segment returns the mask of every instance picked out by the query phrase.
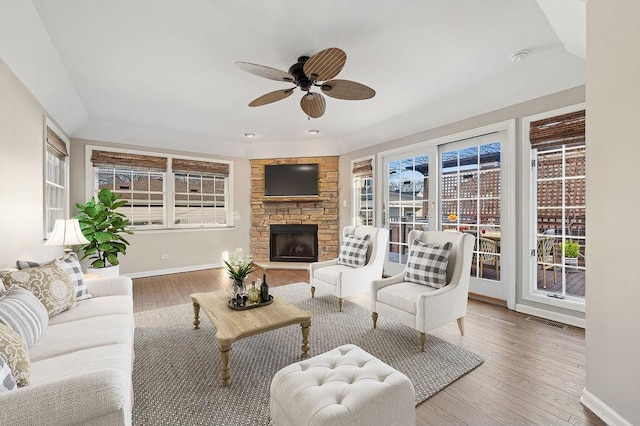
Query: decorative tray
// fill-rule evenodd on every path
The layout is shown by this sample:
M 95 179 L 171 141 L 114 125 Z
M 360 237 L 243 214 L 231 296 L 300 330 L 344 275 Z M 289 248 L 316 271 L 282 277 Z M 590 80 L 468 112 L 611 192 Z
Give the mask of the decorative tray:
M 269 294 L 269 300 L 265 302 L 256 303 L 256 304 L 241 306 L 237 306 L 233 305 L 233 303 L 235 299 L 229 299 L 227 303 L 229 309 L 236 310 L 246 310 L 261 307 L 266 306 L 272 303 L 273 303 L 273 296 Z

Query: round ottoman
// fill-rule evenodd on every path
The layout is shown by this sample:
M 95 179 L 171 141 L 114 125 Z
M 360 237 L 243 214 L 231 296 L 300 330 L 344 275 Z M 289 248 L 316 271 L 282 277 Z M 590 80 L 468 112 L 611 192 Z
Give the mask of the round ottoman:
M 272 380 L 270 388 L 270 415 L 275 426 L 329 425 L 336 426 L 361 426 L 415 425 L 415 392 L 412 382 L 404 375 L 357 346 L 348 344 L 311 358 L 290 365 L 278 371 Z

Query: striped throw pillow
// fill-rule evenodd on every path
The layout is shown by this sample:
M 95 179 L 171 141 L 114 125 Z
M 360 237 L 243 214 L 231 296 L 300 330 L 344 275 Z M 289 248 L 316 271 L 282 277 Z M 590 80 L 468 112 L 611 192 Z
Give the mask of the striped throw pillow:
M 35 344 L 48 324 L 49 317 L 46 309 L 42 303 L 29 291 L 19 286 L 15 285 L 0 296 L 0 322 L 10 327 L 20 335 L 29 348 Z
M 0 355 L 0 393 L 10 391 L 17 389 L 17 385 L 15 380 L 12 375 L 9 367 L 2 357 Z
M 446 271 L 450 252 L 452 247 L 452 243 L 448 242 L 440 246 L 429 244 L 419 240 L 414 240 L 408 257 L 405 275 L 405 280 L 433 287 L 438 289 L 443 287 L 447 284 L 446 279 Z
M 354 267 L 360 267 L 365 265 L 366 261 L 366 256 L 368 247 L 369 235 L 365 235 L 364 237 L 360 238 L 348 233 L 344 238 L 340 250 L 338 260 L 338 264 Z

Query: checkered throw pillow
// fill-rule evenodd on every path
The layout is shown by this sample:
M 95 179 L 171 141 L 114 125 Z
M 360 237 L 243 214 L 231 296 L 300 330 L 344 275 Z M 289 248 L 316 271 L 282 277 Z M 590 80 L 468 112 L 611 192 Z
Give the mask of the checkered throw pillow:
M 440 246 L 426 243 L 419 240 L 414 240 L 408 258 L 405 276 L 404 280 L 437 288 L 442 288 L 447 284 L 446 279 L 446 270 L 452 245 L 452 243 L 448 242 Z
M 369 235 L 365 235 L 362 239 L 351 234 L 349 234 L 344 237 L 340 250 L 338 260 L 338 264 L 354 267 L 360 267 L 365 265 L 368 245 Z
M 11 369 L 0 355 L 0 393 L 17 389 L 17 385 L 11 373 Z
M 73 252 L 71 252 L 56 260 L 58 264 L 69 275 L 74 285 L 75 291 L 75 297 L 76 301 L 88 299 L 92 297 L 83 281 L 83 275 L 77 254 Z M 18 260 L 16 263 L 17 268 L 21 270 L 36 267 L 42 266 L 42 264 L 35 262 Z

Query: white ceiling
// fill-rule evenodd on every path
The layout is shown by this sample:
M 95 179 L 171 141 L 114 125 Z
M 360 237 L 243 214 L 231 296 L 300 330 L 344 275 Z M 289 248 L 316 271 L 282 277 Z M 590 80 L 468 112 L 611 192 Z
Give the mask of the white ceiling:
M 321 0 L 313 3 L 291 0 L 179 1 L 171 0 L 0 0 L 4 12 L 0 14 L 0 55 L 70 136 L 208 153 L 254 157 L 337 154 L 411 134 L 446 123 L 584 84 L 584 2 L 580 0 L 406 0 L 402 2 Z M 286 70 L 302 55 L 310 55 L 327 47 L 339 47 L 347 53 L 347 63 L 338 77 L 357 81 L 376 89 L 377 95 L 369 101 L 346 101 L 328 98 L 325 116 L 309 121 L 298 105 L 302 92 L 273 104 L 251 109 L 246 105 L 257 96 L 291 85 L 254 76 L 235 68 L 234 61 L 246 61 Z M 508 57 L 521 49 L 530 51 L 527 60 L 514 64 Z M 320 135 L 307 135 L 308 129 L 320 129 Z M 256 133 L 257 138 L 245 139 L 244 132 Z

